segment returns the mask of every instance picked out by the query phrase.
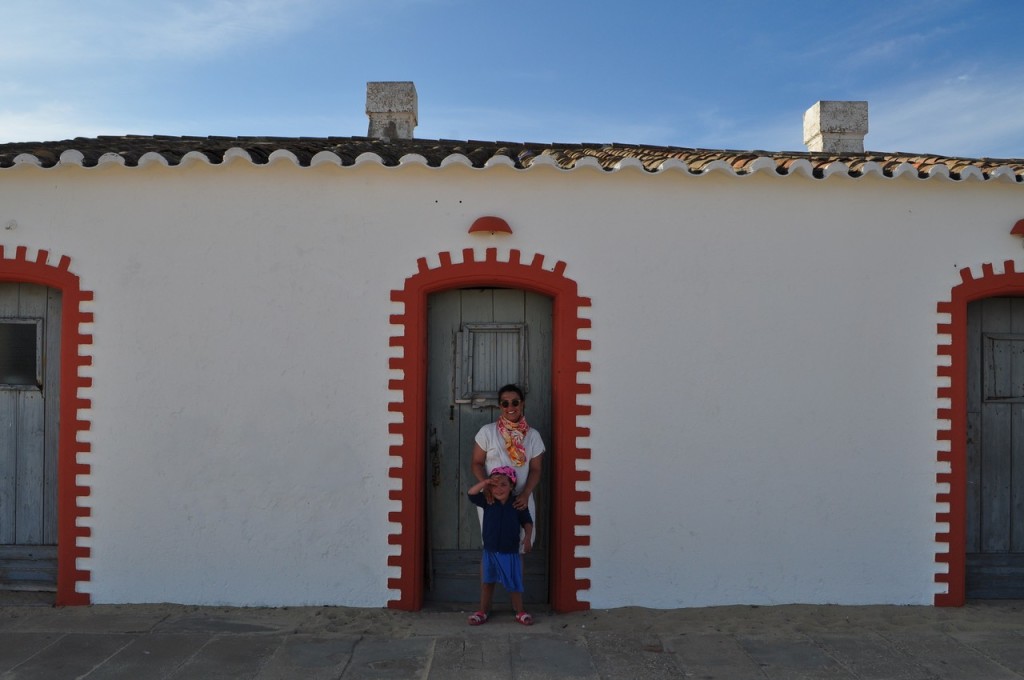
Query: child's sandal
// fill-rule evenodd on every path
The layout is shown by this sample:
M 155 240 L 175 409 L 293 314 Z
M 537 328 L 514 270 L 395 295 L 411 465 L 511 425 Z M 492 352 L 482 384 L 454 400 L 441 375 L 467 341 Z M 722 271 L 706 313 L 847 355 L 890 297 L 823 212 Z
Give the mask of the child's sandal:
M 533 624 L 533 617 L 528 613 L 524 611 L 520 611 L 515 616 L 515 620 L 522 625 L 529 626 Z
M 468 617 L 468 624 L 472 626 L 476 626 L 484 624 L 488 619 L 488 614 L 483 611 L 477 611 Z

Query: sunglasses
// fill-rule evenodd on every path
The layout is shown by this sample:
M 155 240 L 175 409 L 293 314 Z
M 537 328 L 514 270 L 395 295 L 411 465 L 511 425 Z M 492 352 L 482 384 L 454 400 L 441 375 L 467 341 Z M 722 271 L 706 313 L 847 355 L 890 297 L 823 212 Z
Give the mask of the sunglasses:
M 507 408 L 511 405 L 513 407 L 518 407 L 522 401 L 518 399 L 514 399 L 510 401 L 506 400 L 499 403 L 503 408 Z

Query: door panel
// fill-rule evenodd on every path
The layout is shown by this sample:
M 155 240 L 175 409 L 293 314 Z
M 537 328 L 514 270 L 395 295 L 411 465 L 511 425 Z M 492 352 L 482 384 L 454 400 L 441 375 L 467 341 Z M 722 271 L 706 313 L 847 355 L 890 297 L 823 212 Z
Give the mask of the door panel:
M 0 589 L 53 590 L 56 584 L 58 407 L 59 389 L 59 345 L 61 297 L 59 292 L 34 284 L 0 283 L 0 387 Z
M 509 382 L 528 385 L 526 418 L 550 448 L 551 299 L 515 289 L 465 289 L 432 294 L 428 302 L 427 469 L 427 517 L 425 595 L 427 602 L 473 603 L 479 599 L 480 528 L 476 507 L 468 501 L 466 490 L 476 482 L 470 465 L 475 435 L 482 426 L 497 419 L 496 388 Z M 524 558 L 525 600 L 532 603 L 547 602 L 547 528 L 549 449 L 545 454 L 545 473 L 534 495 L 537 512 L 537 541 L 533 552 Z M 503 602 L 504 592 L 498 587 L 495 602 Z
M 1024 298 L 992 298 L 971 303 L 968 309 L 968 394 L 966 584 L 968 598 L 1024 598 Z
M 21 545 L 39 545 L 43 543 L 43 529 L 45 509 L 43 490 L 45 486 L 45 472 L 43 449 L 43 402 L 41 391 L 20 391 L 15 427 L 17 432 L 16 441 L 18 466 L 16 476 L 16 530 L 15 543 Z

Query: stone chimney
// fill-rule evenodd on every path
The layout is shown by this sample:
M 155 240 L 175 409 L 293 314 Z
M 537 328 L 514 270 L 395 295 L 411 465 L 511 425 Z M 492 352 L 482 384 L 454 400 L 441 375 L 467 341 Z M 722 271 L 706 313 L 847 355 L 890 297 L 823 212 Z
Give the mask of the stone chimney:
M 803 122 L 803 137 L 809 151 L 837 154 L 864 153 L 864 138 L 868 131 L 868 101 L 818 101 L 805 112 Z
M 414 130 L 418 122 L 418 105 L 416 89 L 413 82 L 402 81 L 398 82 L 367 82 L 366 91 L 366 113 L 369 118 L 368 137 L 388 141 L 400 139 L 412 139 Z

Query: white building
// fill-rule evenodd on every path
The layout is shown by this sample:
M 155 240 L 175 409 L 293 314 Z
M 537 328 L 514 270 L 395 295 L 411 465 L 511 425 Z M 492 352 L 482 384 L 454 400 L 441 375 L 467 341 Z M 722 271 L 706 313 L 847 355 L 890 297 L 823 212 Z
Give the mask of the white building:
M 314 139 L 117 137 L 0 145 L 0 494 L 0 577 L 8 587 L 56 587 L 57 603 L 331 604 L 411 608 L 476 592 L 476 532 L 464 503 L 473 433 L 493 415 L 494 389 L 505 379 L 526 384 L 528 418 L 549 445 L 538 513 L 539 550 L 527 558 L 528 596 L 564 611 L 594 607 L 804 603 L 957 605 L 969 596 L 1024 596 L 1024 434 L 1018 421 L 1024 399 L 1024 250 L 1014 228 L 1024 216 L 1024 161 L 946 158 L 863 152 L 867 104 L 823 101 L 807 112 L 808 152 L 755 153 L 620 145 L 562 146 L 415 140 L 415 91 L 409 82 L 368 87 L 372 137 Z

